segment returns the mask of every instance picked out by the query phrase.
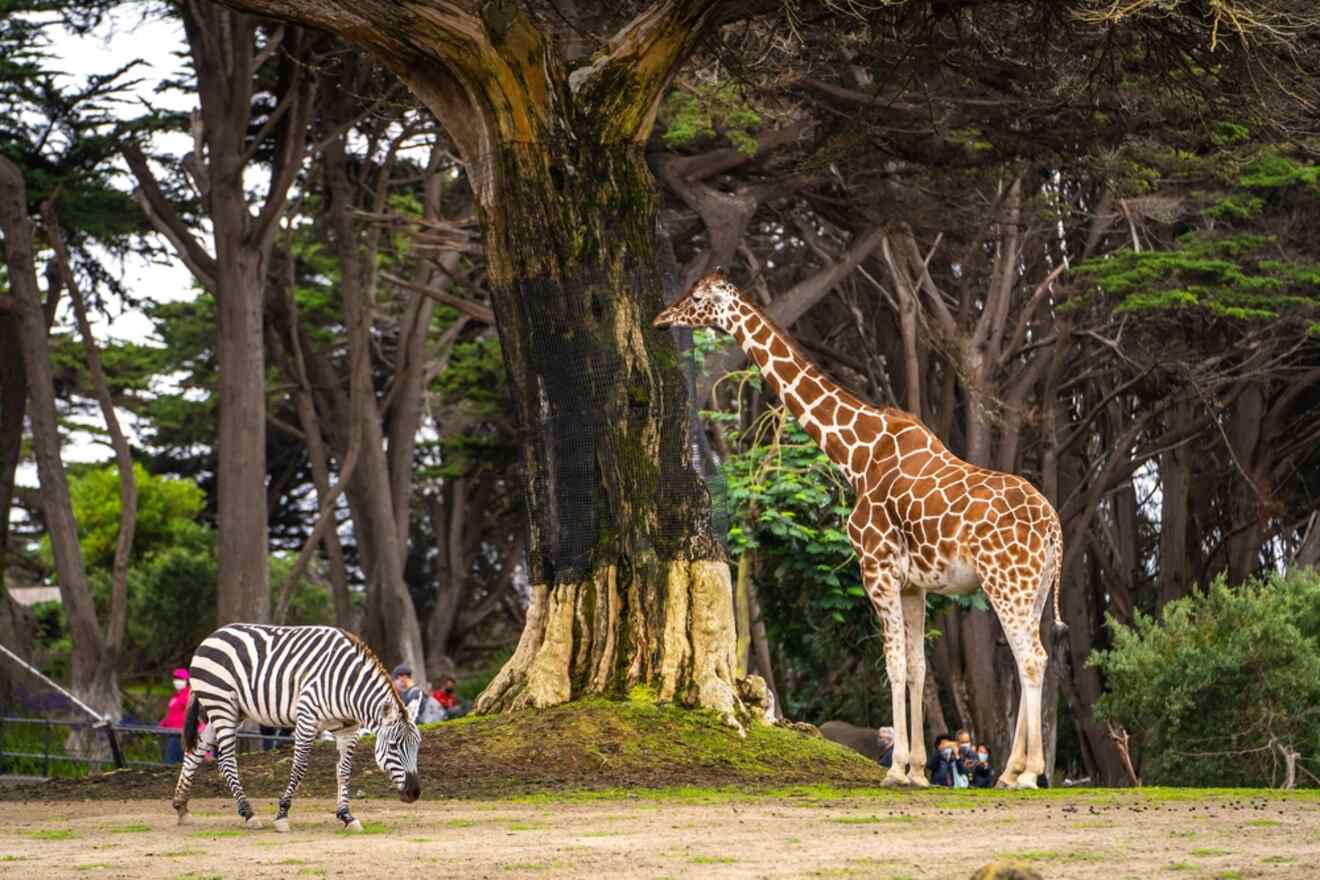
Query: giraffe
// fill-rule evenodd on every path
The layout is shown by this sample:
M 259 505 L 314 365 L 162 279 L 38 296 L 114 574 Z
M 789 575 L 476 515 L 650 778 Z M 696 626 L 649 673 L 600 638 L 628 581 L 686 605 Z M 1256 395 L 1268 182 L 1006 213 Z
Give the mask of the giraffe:
M 864 586 L 881 623 L 885 645 L 886 671 L 891 684 L 895 737 L 892 765 L 884 784 L 927 786 L 923 718 L 925 593 L 948 595 L 972 594 L 980 586 L 1000 620 L 1017 665 L 1022 689 L 1011 754 L 997 785 L 1033 789 L 1045 767 L 1041 725 L 1041 696 L 1048 655 L 1039 638 L 1040 620 L 1049 590 L 1054 587 L 1055 640 L 1066 645 L 1066 629 L 1060 616 L 1058 589 L 1062 558 L 1062 534 L 1057 514 L 1040 492 L 1023 478 L 974 466 L 954 456 L 917 417 L 896 408 L 868 405 L 826 376 L 795 344 L 718 271 L 697 281 L 687 294 L 656 316 L 654 326 L 716 327 L 732 335 L 790 411 L 848 480 L 857 498 L 846 529 L 858 557 Z M 910 735 L 904 696 L 905 686 L 910 700 Z

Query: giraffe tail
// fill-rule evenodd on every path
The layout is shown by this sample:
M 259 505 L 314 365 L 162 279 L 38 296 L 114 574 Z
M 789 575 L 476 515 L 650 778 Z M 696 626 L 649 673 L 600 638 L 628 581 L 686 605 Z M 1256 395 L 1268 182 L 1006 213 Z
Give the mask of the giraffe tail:
M 1055 549 L 1053 563 L 1053 594 L 1054 622 L 1051 629 L 1052 652 L 1059 660 L 1061 676 L 1067 679 L 1072 677 L 1072 663 L 1070 639 L 1070 629 L 1063 620 L 1060 608 L 1060 596 L 1062 565 L 1062 547 Z

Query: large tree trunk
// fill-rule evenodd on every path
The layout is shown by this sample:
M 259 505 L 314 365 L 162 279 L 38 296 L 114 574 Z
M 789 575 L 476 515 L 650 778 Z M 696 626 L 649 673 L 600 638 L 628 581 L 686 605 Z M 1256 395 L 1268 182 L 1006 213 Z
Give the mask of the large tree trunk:
M 715 707 L 732 716 L 735 705 L 735 637 L 729 568 L 711 531 L 706 490 L 689 463 L 685 385 L 669 335 L 646 328 L 663 303 L 654 247 L 655 190 L 638 144 L 587 143 L 555 156 L 544 146 L 505 145 L 497 152 L 503 187 L 483 209 L 498 325 L 518 418 L 525 434 L 533 605 L 517 653 L 477 702 L 483 712 L 518 705 L 549 705 L 589 692 L 617 693 L 635 684 L 652 684 L 661 698 Z

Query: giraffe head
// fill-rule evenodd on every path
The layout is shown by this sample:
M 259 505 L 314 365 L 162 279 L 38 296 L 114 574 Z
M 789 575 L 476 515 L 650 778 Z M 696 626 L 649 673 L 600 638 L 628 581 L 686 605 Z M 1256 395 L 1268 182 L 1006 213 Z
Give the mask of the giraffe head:
M 718 270 L 703 277 L 694 284 L 687 294 L 662 311 L 653 322 L 654 327 L 719 327 L 726 330 L 732 325 L 741 301 L 736 287 Z

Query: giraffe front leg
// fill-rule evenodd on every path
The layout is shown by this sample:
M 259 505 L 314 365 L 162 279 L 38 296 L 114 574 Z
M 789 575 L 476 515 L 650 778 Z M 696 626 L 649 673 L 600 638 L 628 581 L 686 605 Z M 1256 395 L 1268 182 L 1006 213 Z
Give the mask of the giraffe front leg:
M 904 692 L 907 676 L 904 618 L 900 592 L 900 583 L 893 570 L 873 557 L 864 556 L 861 564 L 863 580 L 873 605 L 880 619 L 885 644 L 886 672 L 890 683 L 893 724 L 895 735 L 891 768 L 881 784 L 887 788 L 912 784 L 907 769 L 911 754 Z
M 360 832 L 364 830 L 360 821 L 353 817 L 349 809 L 349 789 L 353 760 L 353 755 L 357 740 L 356 731 L 350 733 L 336 735 L 336 742 L 339 755 L 337 766 L 338 795 L 336 816 L 344 823 L 346 830 L 353 832 Z
M 1004 766 L 1004 770 L 996 783 L 996 788 L 1009 788 L 1016 787 L 1019 777 L 1026 768 L 1026 724 L 1027 718 L 1025 689 L 1022 689 L 1019 701 L 1017 719 L 1011 752 Z
M 926 665 L 924 650 L 925 592 L 918 590 L 914 592 L 904 592 L 901 597 L 904 622 L 906 655 L 906 681 L 910 704 L 910 742 L 908 779 L 911 784 L 920 787 L 929 787 L 926 775 L 926 749 L 924 735 L 924 706 L 923 702 Z
M 314 723 L 301 720 L 307 716 L 300 715 L 295 731 L 293 762 L 288 785 L 284 794 L 279 801 L 278 812 L 273 824 L 277 832 L 288 832 L 290 828 L 288 820 L 288 814 L 293 797 L 306 770 L 312 746 L 319 731 Z
M 213 725 L 207 727 L 198 737 L 193 749 L 186 753 L 177 783 L 172 803 L 177 815 L 177 825 L 191 825 L 192 818 L 188 808 L 191 785 L 196 771 L 202 762 L 206 753 L 214 744 L 214 729 Z

